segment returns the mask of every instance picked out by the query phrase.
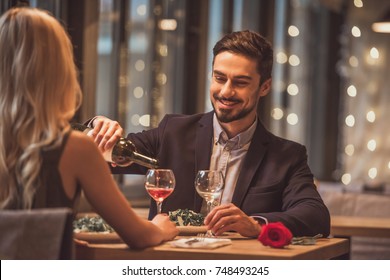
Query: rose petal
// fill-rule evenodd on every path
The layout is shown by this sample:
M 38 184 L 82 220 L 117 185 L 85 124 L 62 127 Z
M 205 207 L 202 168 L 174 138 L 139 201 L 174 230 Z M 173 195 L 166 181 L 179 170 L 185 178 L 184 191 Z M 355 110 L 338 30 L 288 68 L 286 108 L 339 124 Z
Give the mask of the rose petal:
M 276 248 L 282 248 L 287 245 L 291 243 L 292 237 L 292 235 L 289 229 L 285 227 L 283 223 L 279 222 L 274 222 L 276 223 L 270 223 L 266 225 L 262 226 L 262 229 L 258 239 L 264 246 L 270 246 Z

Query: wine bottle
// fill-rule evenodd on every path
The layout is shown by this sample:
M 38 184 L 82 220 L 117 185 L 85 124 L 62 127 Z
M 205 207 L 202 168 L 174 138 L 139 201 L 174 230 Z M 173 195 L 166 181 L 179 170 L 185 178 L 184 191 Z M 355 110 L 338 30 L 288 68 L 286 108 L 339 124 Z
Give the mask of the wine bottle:
M 106 161 L 110 162 L 122 167 L 128 166 L 133 162 L 148 168 L 158 168 L 158 162 L 156 159 L 148 157 L 137 152 L 135 145 L 128 139 L 121 137 L 115 145 L 110 149 L 103 152 L 103 156 Z M 88 133 L 93 129 L 82 124 L 76 123 L 71 124 L 72 129 L 83 132 L 88 135 Z

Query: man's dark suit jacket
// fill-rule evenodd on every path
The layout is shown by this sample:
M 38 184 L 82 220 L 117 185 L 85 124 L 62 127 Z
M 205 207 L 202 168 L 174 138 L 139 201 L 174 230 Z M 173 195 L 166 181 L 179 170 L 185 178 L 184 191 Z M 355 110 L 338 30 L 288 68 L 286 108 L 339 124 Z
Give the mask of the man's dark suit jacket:
M 313 182 L 313 176 L 307 163 L 307 156 L 305 147 L 297 143 L 277 137 L 269 132 L 259 121 L 248 151 L 243 163 L 232 200 L 232 202 L 248 215 L 257 215 L 265 217 L 270 222 L 281 221 L 291 230 L 294 236 L 312 236 L 320 233 L 328 237 L 330 230 L 330 218 L 328 210 L 324 204 Z M 200 213 L 202 199 L 196 192 L 194 185 L 195 176 L 198 170 L 209 169 L 213 140 L 213 111 L 205 114 L 189 115 L 166 115 L 157 128 L 139 133 L 132 133 L 127 136 L 136 146 L 139 152 L 158 159 L 161 168 L 173 169 L 176 180 L 176 187 L 174 191 L 163 203 L 163 212 L 187 208 Z M 145 174 L 146 169 L 134 164 L 126 168 L 115 167 L 112 173 L 138 173 Z M 150 218 L 156 214 L 156 204 L 151 203 Z

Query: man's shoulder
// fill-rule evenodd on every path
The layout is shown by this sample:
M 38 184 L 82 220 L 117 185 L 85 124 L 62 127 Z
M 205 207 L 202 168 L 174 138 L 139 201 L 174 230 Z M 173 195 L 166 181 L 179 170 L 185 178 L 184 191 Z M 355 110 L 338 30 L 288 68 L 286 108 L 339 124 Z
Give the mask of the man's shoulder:
M 285 138 L 279 136 L 273 135 L 273 136 L 275 140 L 275 142 L 279 143 L 283 143 L 285 145 L 293 147 L 304 146 L 298 142 Z
M 300 149 L 304 148 L 304 145 L 292 140 L 279 136 L 276 135 L 266 128 L 262 124 L 257 128 L 261 131 L 260 134 L 260 138 L 262 142 L 267 142 L 273 146 L 281 148 L 281 147 L 291 149 Z

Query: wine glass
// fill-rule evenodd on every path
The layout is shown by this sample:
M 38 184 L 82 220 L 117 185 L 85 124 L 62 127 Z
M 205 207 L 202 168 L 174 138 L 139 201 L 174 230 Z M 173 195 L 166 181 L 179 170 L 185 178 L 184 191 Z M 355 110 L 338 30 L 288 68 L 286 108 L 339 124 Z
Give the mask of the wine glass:
M 195 181 L 195 186 L 198 193 L 202 198 L 204 198 L 207 204 L 207 214 L 209 213 L 213 204 L 216 200 L 220 199 L 221 194 L 223 189 L 224 183 L 222 172 L 218 170 L 199 170 L 196 176 Z
M 163 200 L 170 195 L 173 191 L 176 183 L 174 174 L 172 170 L 168 169 L 149 169 L 146 175 L 145 182 L 145 187 L 149 195 L 156 201 L 157 205 L 157 214 L 161 214 L 161 209 Z

